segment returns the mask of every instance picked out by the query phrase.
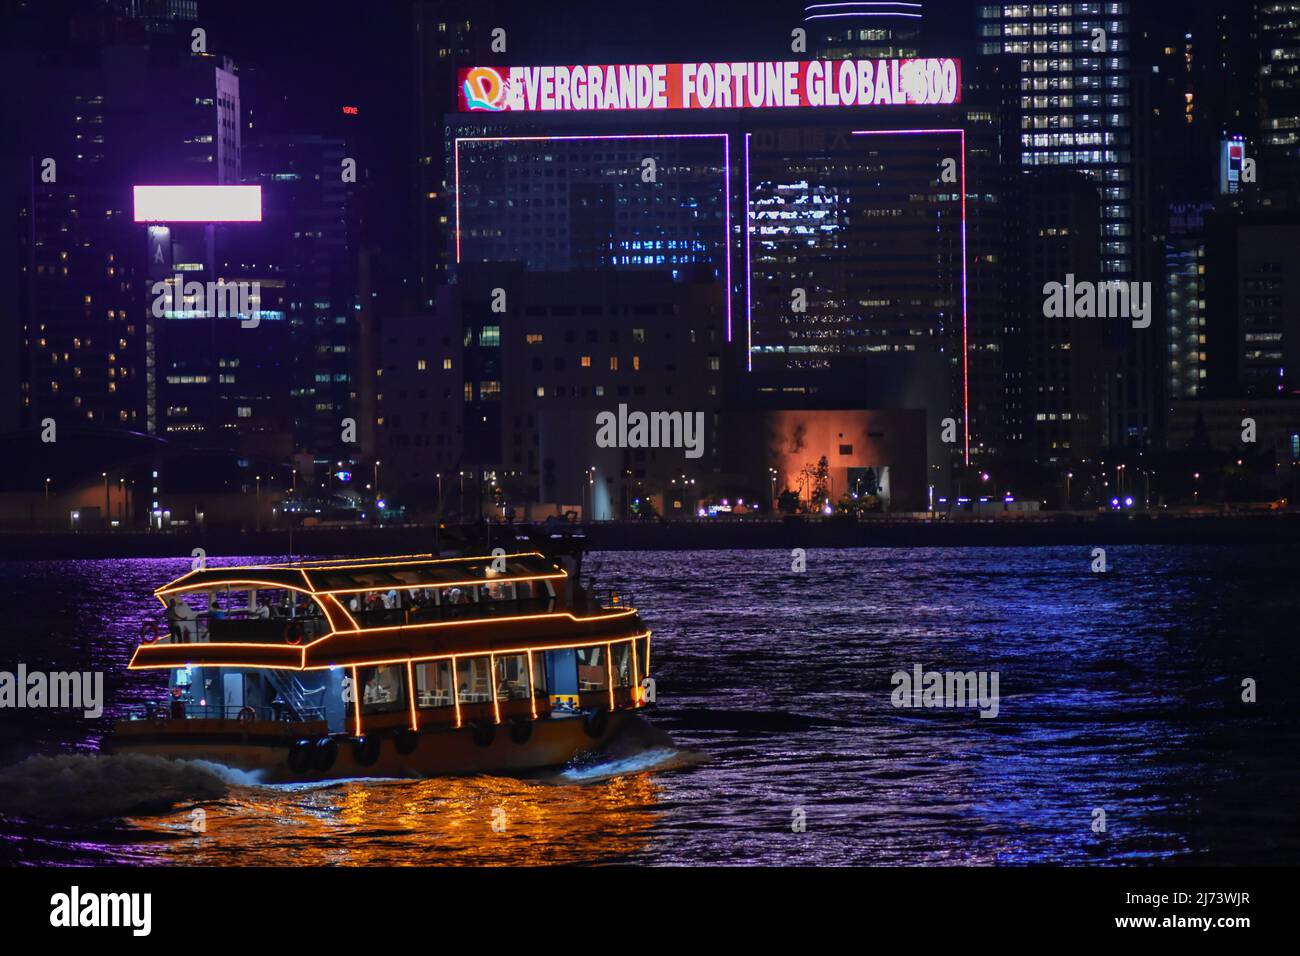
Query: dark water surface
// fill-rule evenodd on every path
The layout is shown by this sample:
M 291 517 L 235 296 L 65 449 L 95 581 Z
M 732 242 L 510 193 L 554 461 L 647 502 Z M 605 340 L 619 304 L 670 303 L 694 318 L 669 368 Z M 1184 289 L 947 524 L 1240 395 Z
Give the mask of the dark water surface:
M 793 574 L 788 551 L 620 552 L 588 555 L 598 584 L 629 588 L 650 628 L 659 708 L 651 717 L 677 744 L 536 780 L 481 778 L 268 787 L 222 768 L 143 765 L 93 755 L 111 720 L 161 696 L 162 676 L 124 673 L 142 621 L 159 615 L 151 589 L 189 569 L 188 560 L 119 560 L 0 564 L 0 670 L 102 670 L 107 707 L 99 721 L 56 711 L 0 710 L 0 862 L 36 864 L 492 864 L 638 862 L 657 864 L 941 864 L 1052 863 L 1300 864 L 1300 548 L 1117 547 L 1108 550 L 1111 574 L 1092 575 L 1087 548 L 809 551 L 805 574 Z M 891 674 L 919 663 L 927 670 L 997 671 L 1000 714 L 988 720 L 973 709 L 909 710 L 891 706 Z M 1242 702 L 1242 679 L 1257 680 L 1258 702 Z M 206 832 L 191 832 L 193 809 L 206 813 Z M 151 796 L 175 807 L 141 812 Z M 33 755 L 62 755 L 54 762 L 18 763 Z M 1098 809 L 1105 811 L 1106 833 L 1093 832 Z M 504 811 L 505 832 L 491 829 L 497 810 Z M 801 810 L 807 831 L 791 832 Z

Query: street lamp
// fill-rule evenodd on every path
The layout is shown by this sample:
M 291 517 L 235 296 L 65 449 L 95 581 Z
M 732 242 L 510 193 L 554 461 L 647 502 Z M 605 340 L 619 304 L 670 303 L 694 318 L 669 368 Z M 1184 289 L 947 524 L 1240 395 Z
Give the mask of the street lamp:
M 107 471 L 101 473 L 104 480 L 105 499 L 104 514 L 105 527 L 107 528 L 111 510 L 109 494 L 109 485 Z
M 47 477 L 44 482 L 44 489 L 45 499 L 48 503 L 49 499 L 50 487 L 51 478 Z

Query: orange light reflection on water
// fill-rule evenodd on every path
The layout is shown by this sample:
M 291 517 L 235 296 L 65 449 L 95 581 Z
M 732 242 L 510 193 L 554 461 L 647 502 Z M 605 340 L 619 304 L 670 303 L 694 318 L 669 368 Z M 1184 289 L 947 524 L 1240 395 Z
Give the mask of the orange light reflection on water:
M 206 832 L 190 833 L 190 809 L 180 809 L 169 817 L 131 819 L 132 825 L 164 839 L 153 846 L 155 863 L 168 865 L 329 866 L 471 865 L 476 866 L 522 866 L 622 862 L 646 847 L 653 823 L 658 790 L 650 774 L 634 774 L 580 786 L 496 777 L 440 778 L 416 781 L 355 780 L 315 787 L 234 787 L 224 800 L 204 805 Z M 493 830 L 494 811 L 504 811 L 504 830 Z

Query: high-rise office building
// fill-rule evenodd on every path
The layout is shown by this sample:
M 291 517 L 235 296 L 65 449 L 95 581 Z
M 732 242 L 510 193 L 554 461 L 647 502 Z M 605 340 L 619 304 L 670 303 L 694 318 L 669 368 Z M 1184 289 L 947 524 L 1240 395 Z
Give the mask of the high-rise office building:
M 411 5 L 412 24 L 411 39 L 415 72 L 412 129 L 415 140 L 411 145 L 416 163 L 414 179 L 416 191 L 409 226 L 415 236 L 413 268 L 418 280 L 418 292 L 409 297 L 408 309 L 423 311 L 433 306 L 436 286 L 446 281 L 451 260 L 446 239 L 453 214 L 450 207 L 452 170 L 448 167 L 444 145 L 443 116 L 456 110 L 458 69 L 492 61 L 491 31 L 505 21 L 503 0 L 476 0 L 472 4 L 463 0 L 415 0 Z
M 1261 0 L 1256 5 L 1260 68 L 1262 175 L 1280 186 L 1300 187 L 1300 0 Z
M 459 189 L 454 199 L 452 241 L 454 262 L 521 262 L 531 271 L 563 271 L 603 269 L 671 271 L 680 279 L 706 273 L 721 282 L 726 278 L 727 153 L 724 134 L 587 134 L 538 136 L 473 122 L 469 127 L 457 123 L 450 148 Z
M 1092 281 L 1151 281 L 1150 180 L 1147 80 L 1131 67 L 1130 5 L 1126 2 L 978 4 L 976 13 L 980 56 L 1001 58 L 1015 64 L 1019 79 L 1019 125 L 1018 162 L 1024 169 L 1058 167 L 1079 171 L 1096 184 L 1101 200 L 1100 272 Z M 1155 441 L 1163 405 L 1161 398 L 1165 377 L 1163 324 L 1153 322 L 1149 328 L 1122 331 L 1120 364 L 1110 380 L 1110 444 L 1143 448 Z M 1152 290 L 1162 294 L 1163 282 L 1152 281 Z
M 3 147 L 19 230 L 18 327 L 24 421 L 31 425 L 48 417 L 69 424 L 156 432 L 159 399 L 155 351 L 160 330 L 148 302 L 146 230 L 132 221 L 132 183 L 231 183 L 239 175 L 238 82 L 230 64 L 213 56 L 138 42 L 85 45 L 67 40 L 48 50 L 15 50 L 4 53 L 0 68 L 12 88 L 25 88 L 17 132 Z
M 1167 395 L 1171 399 L 1192 399 L 1204 394 L 1209 374 L 1208 341 L 1211 334 L 1207 316 L 1206 273 L 1208 259 L 1204 220 L 1213 208 L 1210 203 L 1183 203 L 1171 206 L 1166 244 L 1166 326 L 1168 357 Z
M 357 446 L 343 441 L 343 419 L 359 420 L 359 378 L 358 275 L 352 195 L 357 186 L 343 181 L 342 164 L 348 151 L 340 138 L 288 133 L 256 137 L 245 147 L 245 181 L 262 185 L 264 212 L 260 228 L 243 243 L 229 246 L 228 268 L 239 267 L 244 274 L 273 276 L 283 290 L 283 319 L 287 323 L 289 351 L 285 364 L 296 451 L 315 454 L 322 462 L 355 455 Z
M 1020 78 L 1020 162 L 1023 167 L 1060 166 L 1082 171 L 1097 183 L 1103 202 L 1102 272 L 1105 278 L 1130 278 L 1136 270 L 1132 83 L 1130 74 L 1128 4 L 1124 2 L 980 5 L 979 12 L 980 55 L 1018 57 Z
M 808 31 L 809 53 L 824 59 L 917 57 L 923 16 L 923 4 L 919 2 L 822 2 L 807 0 L 804 4 L 804 27 Z

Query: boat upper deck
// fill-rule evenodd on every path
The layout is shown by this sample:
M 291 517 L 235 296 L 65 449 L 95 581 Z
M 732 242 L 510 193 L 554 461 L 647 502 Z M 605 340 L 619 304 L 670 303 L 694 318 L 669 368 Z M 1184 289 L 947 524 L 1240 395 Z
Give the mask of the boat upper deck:
M 509 646 L 558 646 L 573 640 L 594 641 L 640 634 L 644 628 L 626 596 L 613 591 L 606 597 L 585 593 L 561 563 L 539 552 L 439 559 L 426 555 L 195 569 L 154 591 L 168 612 L 164 627 L 145 622 L 131 667 L 164 667 L 187 663 L 303 668 L 463 653 Z
M 232 567 L 195 569 L 154 591 L 162 599 L 171 594 L 225 587 L 257 585 L 270 588 L 283 588 L 313 595 L 353 595 L 397 589 L 434 588 L 538 580 L 563 580 L 568 574 L 560 565 L 539 552 L 528 552 L 511 555 L 446 558 L 419 555 L 365 559 L 344 559 Z

